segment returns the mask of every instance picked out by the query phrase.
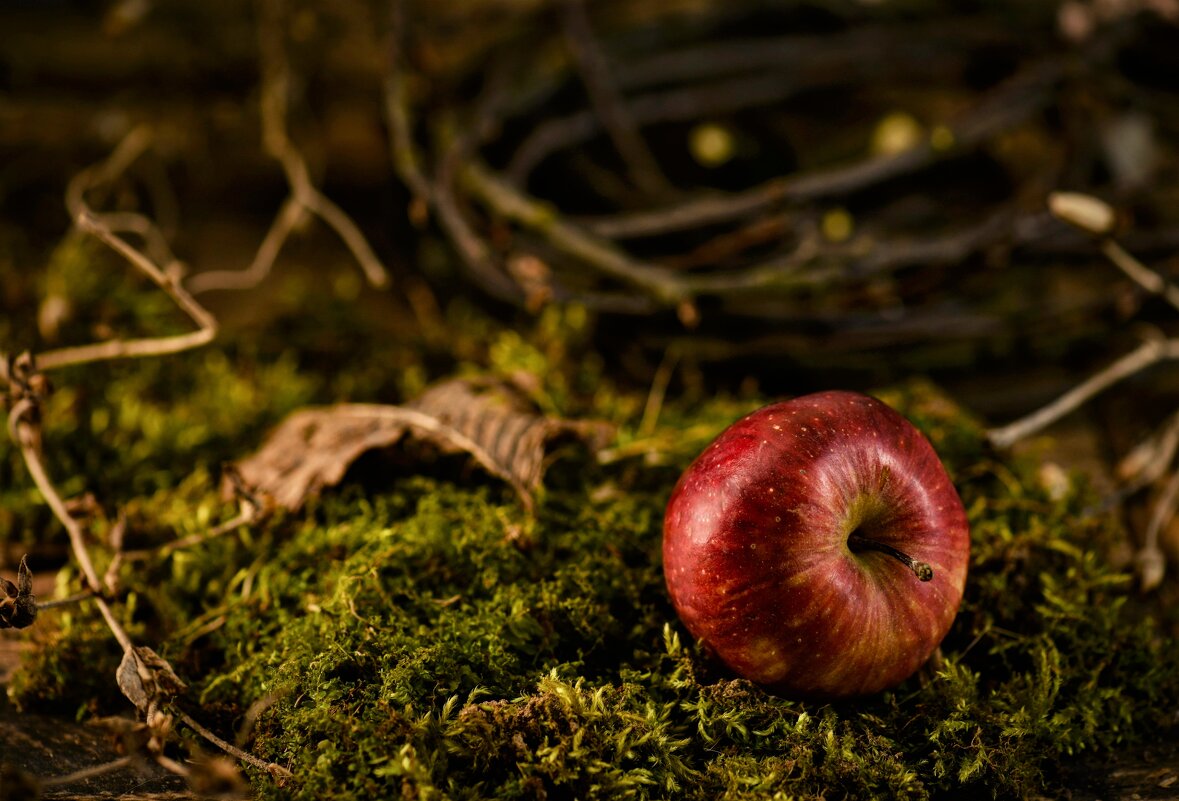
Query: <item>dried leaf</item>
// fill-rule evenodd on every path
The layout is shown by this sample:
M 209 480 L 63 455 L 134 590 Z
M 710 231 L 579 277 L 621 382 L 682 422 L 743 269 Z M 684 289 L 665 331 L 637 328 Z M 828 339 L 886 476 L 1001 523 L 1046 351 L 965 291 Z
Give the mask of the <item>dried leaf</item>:
M 140 662 L 133 648 L 126 649 L 116 673 L 117 683 L 124 696 L 134 704 L 137 709 L 144 713 L 149 706 L 149 695 L 143 679 L 140 674 Z
M 236 466 L 250 491 L 267 496 L 283 508 L 296 509 L 324 487 L 338 484 L 353 461 L 368 450 L 394 446 L 408 436 L 434 445 L 445 452 L 465 452 L 491 474 L 511 484 L 526 508 L 532 509 L 532 493 L 540 484 L 544 469 L 547 445 L 561 436 L 573 435 L 597 451 L 612 437 L 612 429 L 605 423 L 563 420 L 542 415 L 518 387 L 502 381 L 452 379 L 434 386 L 407 406 L 347 404 L 296 411 L 276 428 L 256 453 Z
M 0 599 L 0 628 L 24 628 L 32 625 L 37 615 L 37 607 L 35 597 L 32 593 L 32 575 L 27 565 L 27 557 L 22 557 L 18 570 L 17 580 L 15 584 L 8 579 L 0 578 L 0 590 L 4 591 Z
M 183 691 L 187 687 L 175 673 L 170 664 L 159 656 L 150 648 L 140 646 L 125 650 L 123 658 L 117 670 L 116 678 L 119 688 L 141 713 L 146 713 L 153 704 L 158 705 Z

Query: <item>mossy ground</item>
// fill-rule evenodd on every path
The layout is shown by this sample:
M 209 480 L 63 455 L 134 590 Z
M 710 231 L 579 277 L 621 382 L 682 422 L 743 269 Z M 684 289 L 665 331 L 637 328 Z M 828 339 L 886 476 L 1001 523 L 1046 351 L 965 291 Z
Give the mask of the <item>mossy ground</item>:
M 1121 535 L 1112 519 L 1087 512 L 1093 500 L 1079 484 L 1059 498 L 1039 484 L 1035 463 L 1001 459 L 985 447 L 980 426 L 931 387 L 916 382 L 878 393 L 921 426 L 943 456 L 969 510 L 974 547 L 965 601 L 937 664 L 881 696 L 839 704 L 789 702 L 726 674 L 690 641 L 666 598 L 660 564 L 661 511 L 678 473 L 723 426 L 766 400 L 755 394 L 713 396 L 688 390 L 667 399 L 657 420 L 643 418 L 645 391 L 612 385 L 593 353 L 577 352 L 591 323 L 580 310 L 552 308 L 526 334 L 477 320 L 475 334 L 440 358 L 414 358 L 412 340 L 376 355 L 361 348 L 322 373 L 298 338 L 309 322 L 278 310 L 283 347 L 228 345 L 169 359 L 94 366 L 65 373 L 47 410 L 46 455 L 65 492 L 94 491 L 104 510 L 90 525 L 99 543 L 119 508 L 128 515 L 130 548 L 201 531 L 234 512 L 216 493 L 217 463 L 245 455 L 283 414 L 310 400 L 398 400 L 440 369 L 534 375 L 537 400 L 548 412 L 606 418 L 620 424 L 619 442 L 604 464 L 572 452 L 553 465 L 534 517 L 526 516 L 507 489 L 455 459 L 392 466 L 371 458 L 308 509 L 123 571 L 130 632 L 169 659 L 190 686 L 179 705 L 226 734 L 257 713 L 247 744 L 255 754 L 291 768 L 297 779 L 283 786 L 256 775 L 261 798 L 685 798 L 711 799 L 1025 796 L 1052 790 L 1062 760 L 1116 749 L 1173 725 L 1179 694 L 1179 654 L 1152 617 L 1134 612 L 1131 577 L 1109 567 L 1104 555 Z M 38 645 L 9 691 L 20 705 L 80 713 L 126 710 L 113 679 L 120 654 L 93 611 L 84 606 L 43 616 L 32 634 Z M 36 550 L 60 538 L 6 442 L 0 449 L 4 485 L 3 537 Z M 353 298 L 326 300 L 320 313 L 349 326 Z

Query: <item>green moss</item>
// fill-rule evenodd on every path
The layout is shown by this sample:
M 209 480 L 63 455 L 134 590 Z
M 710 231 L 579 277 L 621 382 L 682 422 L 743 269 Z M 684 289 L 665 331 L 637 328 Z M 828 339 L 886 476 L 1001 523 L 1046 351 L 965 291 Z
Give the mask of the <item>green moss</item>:
M 217 464 L 252 450 L 267 427 L 301 403 L 342 399 L 395 401 L 444 373 L 484 370 L 520 378 L 547 413 L 605 418 L 621 427 L 603 465 L 570 455 L 550 468 L 535 518 L 526 517 L 508 489 L 478 473 L 451 470 L 446 461 L 386 474 L 365 466 L 298 516 L 280 516 L 183 552 L 122 568 L 129 603 L 118 606 L 134 636 L 166 656 L 189 685 L 183 706 L 227 736 L 242 726 L 251 705 L 264 709 L 248 741 L 252 752 L 289 767 L 299 779 L 283 787 L 257 775 L 261 798 L 646 798 L 727 799 L 873 797 L 1023 796 L 1053 792 L 1062 760 L 1115 748 L 1158 732 L 1179 700 L 1179 656 L 1151 617 L 1132 609 L 1131 581 L 1102 558 L 1121 535 L 1112 520 L 1087 513 L 1092 501 L 1082 486 L 1057 499 L 1040 486 L 1034 464 L 1000 459 L 986 447 L 981 427 L 929 386 L 916 383 L 881 393 L 928 434 L 961 490 L 972 524 L 972 565 L 962 610 L 943 646 L 943 660 L 887 694 L 837 705 L 786 701 L 725 673 L 691 642 L 667 600 L 661 569 L 661 519 L 666 498 L 679 473 L 719 430 L 766 399 L 690 392 L 655 408 L 644 389 L 620 389 L 588 343 L 595 322 L 583 309 L 551 307 L 524 333 L 505 329 L 457 301 L 443 312 L 457 334 L 446 348 L 382 335 L 381 348 L 332 343 L 373 334 L 351 293 L 323 292 L 308 320 L 305 286 L 272 310 L 274 323 L 252 341 L 172 357 L 63 370 L 46 411 L 46 457 L 65 494 L 94 491 L 105 508 L 89 525 L 100 572 L 110 557 L 101 545 L 118 509 L 126 514 L 131 548 L 201 532 L 234 513 L 217 493 Z M 9 690 L 19 704 L 77 712 L 126 710 L 113 679 L 119 655 L 92 607 L 44 614 L 32 632 L 38 646 Z M 0 444 L 0 538 L 31 541 L 31 531 L 61 533 L 28 483 L 17 453 Z M 171 331 L 167 308 L 125 311 L 116 303 L 97 316 L 119 330 Z M 55 270 L 65 274 L 89 262 L 64 251 Z M 64 341 L 88 341 L 93 331 L 63 328 Z M 79 293 L 102 294 L 80 275 Z

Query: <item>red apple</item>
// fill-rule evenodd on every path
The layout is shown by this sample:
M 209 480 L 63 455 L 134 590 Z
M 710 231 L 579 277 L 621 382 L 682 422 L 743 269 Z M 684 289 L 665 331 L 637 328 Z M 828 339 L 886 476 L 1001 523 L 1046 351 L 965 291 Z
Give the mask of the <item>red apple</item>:
M 900 684 L 925 662 L 948 631 L 962 598 L 969 557 L 969 528 L 960 498 L 930 443 L 903 416 L 876 399 L 853 392 L 828 391 L 769 405 L 744 417 L 722 432 L 685 471 L 672 493 L 665 515 L 663 549 L 666 582 L 675 608 L 689 631 L 736 673 L 782 694 L 798 697 L 837 698 L 870 694 Z

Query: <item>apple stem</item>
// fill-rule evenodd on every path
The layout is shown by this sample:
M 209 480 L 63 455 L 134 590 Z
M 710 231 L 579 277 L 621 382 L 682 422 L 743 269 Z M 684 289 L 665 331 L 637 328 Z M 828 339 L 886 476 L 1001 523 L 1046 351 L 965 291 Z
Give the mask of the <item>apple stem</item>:
M 889 545 L 863 536 L 854 532 L 847 541 L 849 548 L 854 551 L 875 550 L 886 554 L 898 560 L 912 571 L 921 582 L 929 582 L 933 577 L 933 568 L 927 563 L 915 560 L 907 554 Z

